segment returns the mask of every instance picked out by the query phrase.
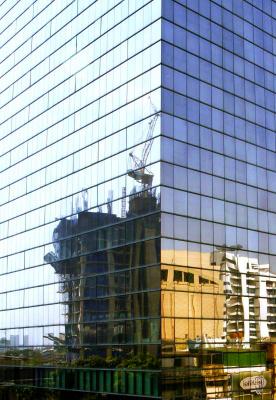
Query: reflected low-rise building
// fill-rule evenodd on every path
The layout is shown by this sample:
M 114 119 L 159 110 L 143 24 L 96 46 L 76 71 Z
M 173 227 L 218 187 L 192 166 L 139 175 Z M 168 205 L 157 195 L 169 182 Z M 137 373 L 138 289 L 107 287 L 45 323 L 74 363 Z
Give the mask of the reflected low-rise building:
M 176 348 L 183 349 L 190 345 L 203 342 L 211 342 L 220 344 L 223 336 L 224 312 L 225 297 L 224 290 L 224 285 L 219 268 L 214 268 L 212 261 L 212 254 L 207 253 L 202 255 L 202 268 L 197 268 L 194 266 L 189 266 L 161 265 L 161 304 L 162 326 L 162 339 L 164 344 L 169 343 L 174 343 Z M 187 253 L 177 256 L 186 260 Z
M 200 395 L 207 399 L 240 399 L 247 395 L 257 399 L 259 391 L 264 399 L 270 399 L 272 394 L 271 388 L 273 384 L 275 355 L 274 333 L 270 323 L 275 319 L 272 290 L 275 286 L 275 275 L 270 272 L 269 265 L 259 265 L 258 260 L 238 255 L 230 248 L 222 247 L 210 253 L 204 253 L 166 250 L 162 251 L 161 280 L 161 295 L 162 359 L 164 388 L 163 392 L 164 398 L 170 398 L 176 389 L 185 398 L 197 399 Z M 174 261 L 183 261 L 189 259 L 190 266 L 178 264 Z M 196 268 L 201 262 L 202 268 Z
M 250 347 L 250 340 L 262 339 L 266 339 L 270 337 L 275 337 L 275 326 L 276 310 L 274 306 L 274 302 L 276 286 L 276 275 L 270 272 L 269 265 L 259 265 L 257 259 L 252 259 L 245 257 L 236 256 L 232 253 L 226 252 L 222 259 L 217 251 L 214 258 L 216 263 L 221 266 L 221 272 L 224 285 L 224 293 L 226 294 L 225 309 L 225 318 L 224 329 L 226 337 L 238 338 Z

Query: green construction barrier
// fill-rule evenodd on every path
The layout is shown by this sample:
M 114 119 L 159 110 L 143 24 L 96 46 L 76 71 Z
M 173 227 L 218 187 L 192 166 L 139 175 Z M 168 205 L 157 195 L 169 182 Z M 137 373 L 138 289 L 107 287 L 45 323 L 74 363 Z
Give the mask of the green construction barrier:
M 112 392 L 112 371 L 108 370 L 106 370 L 105 373 L 105 391 L 108 392 Z
M 86 391 L 90 391 L 91 389 L 91 371 L 87 370 L 85 372 L 85 389 Z
M 151 396 L 152 393 L 151 388 L 152 374 L 149 372 L 145 372 L 144 375 L 144 394 L 150 396 Z
M 98 373 L 98 391 L 100 392 L 104 392 L 104 386 L 105 386 L 104 384 L 105 382 L 104 377 L 105 379 L 104 374 L 105 371 L 101 370 L 99 370 Z
M 121 382 L 120 389 L 120 393 L 126 393 L 126 373 L 125 371 L 121 371 L 121 377 L 120 384 Z
M 85 389 L 84 382 L 84 372 L 83 370 L 79 370 L 78 373 L 78 386 L 79 390 L 83 390 Z
M 129 371 L 131 372 L 127 372 L 127 393 L 130 394 L 135 394 L 135 379 L 134 379 L 135 377 L 134 372 L 133 372 Z
M 141 371 L 135 371 L 136 379 L 136 389 L 135 394 L 142 395 L 143 393 L 143 372 Z
M 157 373 L 153 373 L 155 374 L 152 374 L 152 395 L 156 397 L 159 397 L 160 393 L 159 392 L 159 375 Z
M 92 373 L 92 391 L 97 391 L 97 371 L 93 370 L 95 371 L 91 371 Z
M 113 374 L 113 391 L 114 393 L 118 393 L 119 391 L 119 371 L 114 371 Z

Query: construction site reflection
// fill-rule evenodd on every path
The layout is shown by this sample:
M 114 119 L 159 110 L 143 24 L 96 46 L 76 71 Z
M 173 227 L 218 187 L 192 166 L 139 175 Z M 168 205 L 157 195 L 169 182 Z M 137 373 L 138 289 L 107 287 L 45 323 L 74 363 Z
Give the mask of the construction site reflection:
M 60 343 L 66 350 L 66 362 L 81 362 L 91 356 L 124 358 L 130 354 L 149 353 L 159 359 L 160 339 L 160 227 L 159 201 L 154 188 L 143 192 L 133 194 L 130 198 L 126 215 L 122 217 L 113 214 L 111 207 L 106 213 L 99 209 L 95 212 L 84 210 L 79 212 L 75 217 L 61 220 L 53 232 L 54 244 L 54 251 L 45 255 L 45 261 L 51 264 L 59 278 L 61 294 L 65 312 L 65 338 L 49 337 L 54 343 Z

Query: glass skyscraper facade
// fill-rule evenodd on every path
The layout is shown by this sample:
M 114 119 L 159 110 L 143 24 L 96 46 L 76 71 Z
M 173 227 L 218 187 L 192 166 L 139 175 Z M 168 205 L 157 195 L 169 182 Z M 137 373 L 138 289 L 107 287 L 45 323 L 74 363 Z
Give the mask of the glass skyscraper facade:
M 164 1 L 162 12 L 162 54 L 161 197 L 161 331 L 163 366 L 163 397 L 187 399 L 274 399 L 276 315 L 275 301 L 276 243 L 275 205 L 276 175 L 275 130 L 275 55 L 276 3 L 271 1 L 245 0 L 188 1 Z
M 114 398 L 206 400 L 270 400 L 275 398 L 276 317 L 276 170 L 275 100 L 276 4 L 271 0 L 15 0 L 4 0 L 0 5 L 0 287 L 0 399 L 25 399 Z

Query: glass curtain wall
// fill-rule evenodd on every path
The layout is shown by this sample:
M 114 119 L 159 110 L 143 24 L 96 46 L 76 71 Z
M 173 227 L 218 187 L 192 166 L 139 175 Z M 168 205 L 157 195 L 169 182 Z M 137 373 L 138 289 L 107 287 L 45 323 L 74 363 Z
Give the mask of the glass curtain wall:
M 6 387 L 14 385 L 20 399 L 25 385 L 51 389 L 52 393 L 64 390 L 129 394 L 159 397 L 156 371 L 159 367 L 160 331 L 160 188 L 161 24 L 161 4 L 159 0 L 97 0 L 64 0 L 60 1 L 38 0 L 6 0 L 0 6 L 1 88 L 0 103 L 0 380 Z M 128 372 L 131 368 L 142 370 L 136 379 L 135 373 Z M 0 396 L 9 396 L 0 388 Z M 143 370 L 154 370 L 146 376 Z M 139 386 L 134 379 L 143 382 Z M 48 398 L 45 392 L 40 398 Z
M 232 399 L 269 400 L 275 397 L 276 317 L 276 209 L 275 58 L 276 6 L 272 0 L 21 0 L 5 0 L 0 3 L 0 89 L 0 398 L 4 400 L 11 395 L 21 399 L 27 388 L 29 398 L 71 398 L 102 393 L 114 397 L 154 398 L 196 400 Z
M 275 144 L 275 3 L 271 1 L 212 0 L 196 1 L 165 0 L 163 4 L 162 39 L 162 78 L 161 205 L 161 317 L 163 382 L 162 391 L 164 399 L 273 399 L 275 386 L 276 258 L 276 167 Z

